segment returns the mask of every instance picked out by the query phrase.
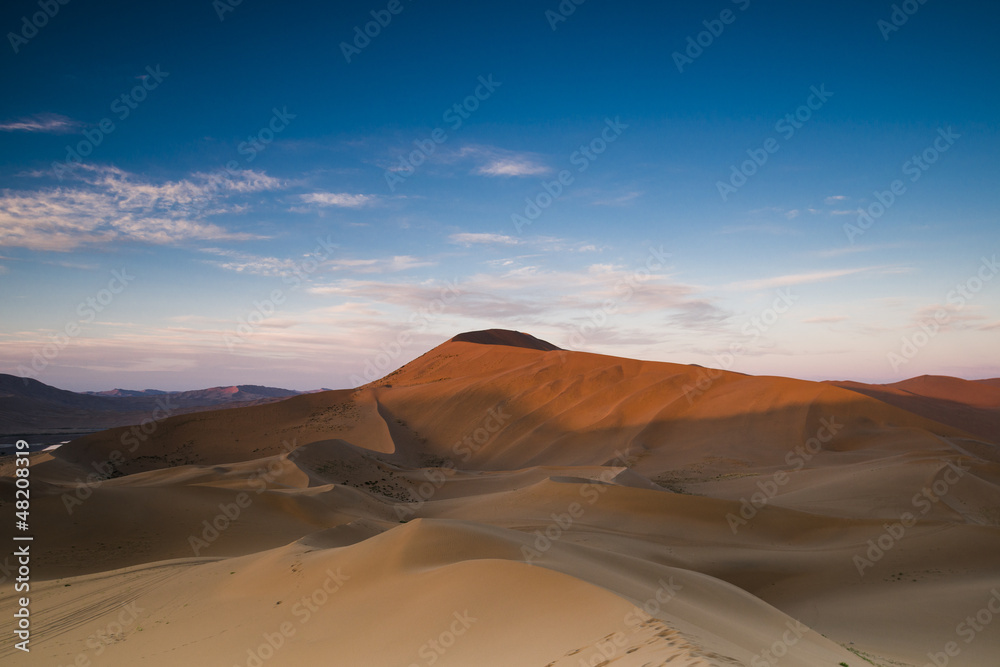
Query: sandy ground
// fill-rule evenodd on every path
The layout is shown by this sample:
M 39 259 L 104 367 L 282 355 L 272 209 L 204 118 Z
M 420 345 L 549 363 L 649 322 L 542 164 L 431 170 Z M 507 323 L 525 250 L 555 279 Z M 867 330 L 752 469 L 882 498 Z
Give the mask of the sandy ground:
M 989 666 L 1000 664 L 1000 444 L 990 429 L 996 418 L 995 385 L 945 378 L 899 386 L 840 386 L 547 349 L 540 341 L 505 334 L 499 345 L 480 335 L 446 343 L 386 378 L 356 391 L 315 393 L 268 405 L 173 417 L 147 433 L 118 429 L 85 437 L 56 451 L 32 455 L 31 652 L 19 652 L 5 630 L 0 656 L 3 665 L 195 665 L 536 666 L 780 665 Z M 15 609 L 13 560 L 3 562 L 0 613 L 9 628 Z M 13 516 L 13 464 L 0 464 L 4 516 Z M 961 414 L 975 418 L 966 431 Z

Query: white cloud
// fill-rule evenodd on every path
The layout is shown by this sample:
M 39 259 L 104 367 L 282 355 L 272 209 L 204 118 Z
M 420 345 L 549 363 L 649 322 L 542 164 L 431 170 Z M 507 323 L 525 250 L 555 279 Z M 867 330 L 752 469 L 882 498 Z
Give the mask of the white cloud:
M 80 127 L 80 123 L 62 115 L 49 113 L 43 113 L 5 122 L 0 124 L 0 131 L 9 132 L 27 132 L 61 134 L 74 132 Z
M 835 195 L 833 196 L 829 196 L 824 199 L 824 203 L 828 205 L 833 205 L 839 202 L 844 201 L 848 199 L 848 197 L 844 195 Z

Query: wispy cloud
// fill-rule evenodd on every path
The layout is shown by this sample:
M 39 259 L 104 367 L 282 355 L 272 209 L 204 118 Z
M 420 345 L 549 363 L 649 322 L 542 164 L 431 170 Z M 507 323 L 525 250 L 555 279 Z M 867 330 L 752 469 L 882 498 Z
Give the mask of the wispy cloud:
M 338 273 L 367 274 L 380 274 L 395 273 L 420 268 L 435 266 L 438 262 L 408 255 L 399 255 L 382 258 L 331 258 L 311 254 L 307 254 L 297 258 L 291 257 L 260 256 L 231 249 L 213 247 L 201 249 L 206 253 L 222 258 L 205 260 L 209 264 L 232 272 L 264 276 L 283 277 L 295 275 L 300 279 L 311 274 L 322 276 Z M 311 268 L 305 272 L 307 261 Z
M 833 205 L 848 199 L 848 197 L 844 195 L 832 195 L 834 196 L 829 196 L 824 199 L 824 203 L 828 205 Z
M 598 200 L 592 202 L 593 205 L 602 206 L 624 206 L 632 202 L 643 195 L 644 193 L 640 191 L 631 191 L 615 197 Z
M 867 272 L 873 270 L 870 266 L 865 268 L 845 269 L 829 271 L 785 275 L 768 278 L 734 282 L 724 286 L 723 289 L 738 291 L 745 291 L 783 287 L 802 284 L 824 282 L 851 275 Z
M 551 168 L 522 159 L 498 158 L 478 167 L 476 173 L 482 175 L 490 176 L 519 177 L 543 175 L 549 172 Z
M 25 132 L 59 134 L 71 133 L 77 131 L 82 124 L 63 115 L 48 113 L 42 113 L 5 122 L 0 124 L 0 131 L 9 132 Z
M 863 245 L 844 246 L 825 250 L 817 252 L 816 255 L 822 257 L 835 257 L 847 254 L 852 254 L 897 248 L 902 247 L 902 244 L 894 243 L 896 244 Z
M 437 262 L 408 255 L 398 255 L 387 258 L 365 259 L 341 259 L 333 260 L 328 263 L 331 271 L 349 271 L 355 273 L 392 273 L 427 267 L 436 266 Z
M 815 317 L 802 320 L 803 323 L 810 324 L 818 324 L 837 323 L 845 321 L 849 319 L 847 316 L 824 316 L 820 317 Z
M 515 151 L 489 145 L 470 144 L 450 149 L 442 147 L 426 158 L 426 162 L 452 169 L 467 169 L 467 173 L 490 177 L 510 178 L 538 176 L 550 173 L 553 169 L 546 165 L 543 157 L 535 153 L 524 151 Z M 377 161 L 378 165 L 390 171 L 404 171 L 409 168 L 398 159 L 398 155 L 394 155 L 390 160 Z
M 778 215 L 786 219 L 791 220 L 801 215 L 802 211 L 799 209 L 790 209 L 778 206 L 768 206 L 748 211 L 749 215 L 756 218 Z M 808 212 L 812 213 L 811 208 Z
M 965 329 L 988 330 L 992 329 L 992 323 L 982 323 L 990 318 L 983 314 L 983 307 L 978 305 L 968 305 L 942 304 L 938 303 L 925 306 L 918 309 L 911 319 L 910 326 L 916 328 L 934 321 L 939 331 L 961 330 Z
M 538 156 L 532 153 L 511 151 L 489 146 L 475 146 L 464 146 L 459 152 L 460 157 L 471 157 L 479 163 L 474 170 L 475 174 L 494 177 L 522 177 L 543 175 L 550 172 L 551 168 L 543 164 Z
M 278 277 L 291 276 L 297 272 L 301 273 L 301 259 L 280 258 L 269 256 L 259 256 L 231 249 L 210 247 L 201 249 L 202 252 L 218 256 L 223 259 L 205 260 L 207 264 L 238 273 Z
M 757 225 L 749 225 L 727 226 L 720 229 L 717 233 L 722 234 L 756 233 L 776 235 L 794 235 L 800 232 L 795 229 L 778 225 L 766 224 L 759 224 Z
M 489 245 L 518 245 L 520 241 L 512 236 L 492 233 L 455 233 L 448 237 L 450 242 L 457 244 L 468 246 L 476 244 Z
M 0 195 L 0 246 L 67 252 L 82 246 L 118 242 L 134 242 L 163 245 L 210 240 L 246 240 L 260 237 L 256 235 L 231 231 L 205 219 L 213 215 L 238 212 L 241 208 L 229 200 L 232 196 L 277 189 L 281 182 L 262 173 L 248 170 L 229 174 L 195 174 L 184 180 L 153 183 L 114 167 L 81 165 L 68 171 L 71 185 L 27 191 L 4 190 Z
M 357 208 L 365 206 L 374 202 L 376 197 L 372 195 L 362 194 L 339 193 L 327 192 L 316 192 L 302 195 L 298 196 L 302 202 L 322 207 L 334 207 Z
M 719 330 L 731 314 L 708 299 L 699 295 L 696 287 L 675 282 L 667 274 L 653 273 L 638 279 L 635 268 L 608 264 L 593 264 L 573 270 L 552 270 L 532 265 L 462 277 L 448 283 L 441 281 L 367 280 L 345 279 L 313 286 L 307 291 L 318 296 L 370 302 L 378 310 L 388 307 L 416 309 L 437 299 L 446 285 L 451 284 L 460 295 L 448 308 L 449 320 L 459 319 L 474 326 L 504 323 L 517 327 L 537 324 L 546 321 L 570 322 L 588 317 L 603 304 L 615 303 L 615 315 L 624 323 L 646 317 L 663 318 L 674 328 L 704 331 L 707 327 Z

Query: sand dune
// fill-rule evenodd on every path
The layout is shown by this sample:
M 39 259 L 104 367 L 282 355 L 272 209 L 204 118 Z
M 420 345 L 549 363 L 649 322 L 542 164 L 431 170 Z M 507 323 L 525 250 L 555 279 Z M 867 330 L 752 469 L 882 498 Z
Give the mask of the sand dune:
M 371 386 L 299 396 L 267 405 L 173 417 L 140 434 L 126 428 L 95 434 L 33 459 L 33 513 L 38 549 L 32 564 L 35 635 L 30 656 L 3 644 L 0 659 L 25 664 L 72 664 L 78 657 L 110 665 L 520 665 L 543 667 L 590 665 L 908 665 L 920 667 L 955 641 L 951 665 L 993 665 L 1000 652 L 1000 634 L 982 621 L 1000 601 L 1000 451 L 982 427 L 999 406 L 992 384 L 933 377 L 878 389 L 847 383 L 816 383 L 564 351 L 525 334 L 497 330 L 459 335 Z M 12 497 L 11 465 L 4 464 L 3 498 Z M 961 625 L 984 609 L 980 632 Z M 0 610 L 6 616 L 15 602 L 5 590 Z
M 837 385 L 878 399 L 882 401 L 932 418 L 938 421 L 956 426 L 994 443 L 1000 443 L 1000 379 L 969 381 L 956 378 L 937 376 L 922 376 L 883 386 L 851 382 L 836 382 Z

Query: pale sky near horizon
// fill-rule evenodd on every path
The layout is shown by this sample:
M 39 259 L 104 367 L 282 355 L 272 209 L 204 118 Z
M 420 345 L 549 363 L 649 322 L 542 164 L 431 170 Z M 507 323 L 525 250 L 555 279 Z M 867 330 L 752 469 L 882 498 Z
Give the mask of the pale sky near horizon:
M 731 0 L 692 3 L 567 1 L 476 3 L 412 1 L 267 3 L 259 0 L 137 3 L 15 0 L 0 8 L 3 95 L 0 117 L 0 371 L 75 390 L 185 389 L 234 384 L 343 388 L 385 374 L 461 331 L 491 328 L 519 329 L 568 349 L 793 377 L 889 382 L 923 374 L 1000 377 L 1000 231 L 999 6 L 990 2 L 770 2 Z

